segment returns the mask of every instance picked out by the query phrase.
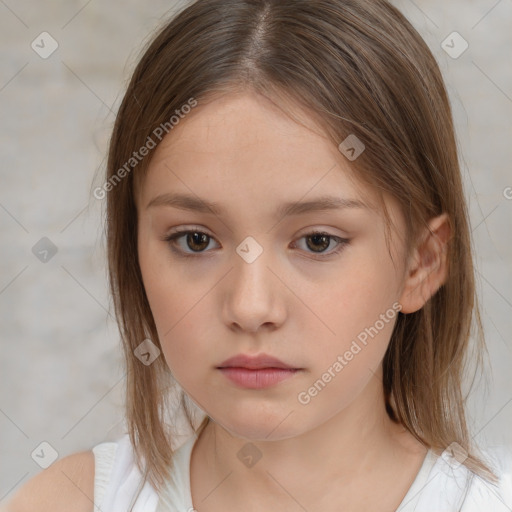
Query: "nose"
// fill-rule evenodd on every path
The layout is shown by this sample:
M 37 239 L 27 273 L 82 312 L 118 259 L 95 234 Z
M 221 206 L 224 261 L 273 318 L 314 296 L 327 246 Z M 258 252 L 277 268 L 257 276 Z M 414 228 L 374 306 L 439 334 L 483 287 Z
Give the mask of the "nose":
M 278 272 L 272 268 L 272 263 L 268 255 L 268 251 L 264 250 L 254 261 L 247 260 L 235 253 L 233 258 L 234 266 L 225 280 L 224 291 L 223 317 L 225 322 L 230 328 L 253 333 L 257 332 L 263 328 L 270 330 L 275 330 L 283 323 L 286 315 L 285 300 L 286 287 L 277 276 Z

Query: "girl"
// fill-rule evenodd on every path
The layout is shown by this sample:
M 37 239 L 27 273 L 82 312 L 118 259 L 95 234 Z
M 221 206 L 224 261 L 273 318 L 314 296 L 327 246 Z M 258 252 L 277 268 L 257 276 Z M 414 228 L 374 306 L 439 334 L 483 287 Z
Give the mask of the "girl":
M 512 452 L 504 446 L 480 452 L 467 428 L 462 385 L 473 319 L 477 328 L 478 362 L 485 347 L 476 299 L 468 216 L 464 198 L 449 102 L 438 66 L 424 41 L 402 14 L 384 0 L 198 0 L 180 12 L 152 41 L 136 68 L 121 105 L 111 139 L 106 182 L 93 193 L 107 202 L 107 234 L 110 281 L 127 363 L 127 434 L 115 443 L 103 443 L 55 463 L 44 481 L 56 482 L 58 470 L 76 485 L 41 509 L 128 511 L 322 510 L 327 511 L 512 511 Z M 192 436 L 178 447 L 175 396 L 193 428 Z M 32 485 L 32 496 L 45 492 L 42 485 Z

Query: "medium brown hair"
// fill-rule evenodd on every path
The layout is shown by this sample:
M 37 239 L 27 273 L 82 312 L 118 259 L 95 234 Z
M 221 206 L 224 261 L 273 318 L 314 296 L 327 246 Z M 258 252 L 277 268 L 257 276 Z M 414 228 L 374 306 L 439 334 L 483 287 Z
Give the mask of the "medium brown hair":
M 496 477 L 473 443 L 467 427 L 462 387 L 471 348 L 472 320 L 476 328 L 474 360 L 481 364 L 485 346 L 475 286 L 468 213 L 463 191 L 450 105 L 438 64 L 423 39 L 402 14 L 385 0 L 198 0 L 182 9 L 153 37 L 136 66 L 119 109 L 109 147 L 107 180 L 112 179 L 154 132 L 193 97 L 200 107 L 209 99 L 240 90 L 265 95 L 281 108 L 289 104 L 315 118 L 336 146 L 352 133 L 365 144 L 365 151 L 350 165 L 356 177 L 382 195 L 384 191 L 398 200 L 406 220 L 406 257 L 430 218 L 447 212 L 452 232 L 447 249 L 448 277 L 439 290 L 416 313 L 399 314 L 383 363 L 383 384 L 386 409 L 392 421 L 399 422 L 426 446 L 440 453 L 455 441 L 469 454 L 464 464 L 474 472 L 495 483 Z M 159 489 L 172 467 L 172 429 L 165 419 L 169 396 L 175 386 L 163 356 L 147 367 L 134 356 L 134 349 L 147 337 L 162 349 L 143 284 L 137 254 L 137 210 L 134 197 L 151 161 L 152 151 L 108 191 L 106 229 L 110 285 L 124 349 L 127 373 L 126 390 L 126 411 L 129 433 L 144 480 Z M 191 426 L 196 429 L 181 391 L 181 401 Z M 389 216 L 382 201 L 387 229 L 389 234 Z M 200 430 L 210 418 L 205 417 Z

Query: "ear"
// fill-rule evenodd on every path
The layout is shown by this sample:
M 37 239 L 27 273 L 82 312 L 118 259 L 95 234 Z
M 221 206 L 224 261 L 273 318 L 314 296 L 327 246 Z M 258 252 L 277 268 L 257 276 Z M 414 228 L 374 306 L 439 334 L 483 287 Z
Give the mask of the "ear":
M 448 263 L 447 256 L 449 239 L 452 235 L 448 214 L 443 214 L 430 220 L 428 226 L 419 238 L 419 242 L 415 248 L 409 260 L 401 297 L 399 301 L 402 306 L 401 312 L 405 314 L 417 311 L 435 294 L 445 281 L 448 274 Z

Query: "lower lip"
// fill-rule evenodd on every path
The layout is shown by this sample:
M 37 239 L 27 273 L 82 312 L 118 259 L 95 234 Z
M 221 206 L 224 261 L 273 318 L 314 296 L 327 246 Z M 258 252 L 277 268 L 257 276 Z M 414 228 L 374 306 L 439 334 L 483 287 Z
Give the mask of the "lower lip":
M 219 368 L 224 375 L 233 382 L 241 387 L 253 389 L 260 389 L 272 386 L 291 377 L 300 370 L 296 369 L 267 368 L 259 369 L 250 369 L 238 367 L 227 367 L 225 368 Z

